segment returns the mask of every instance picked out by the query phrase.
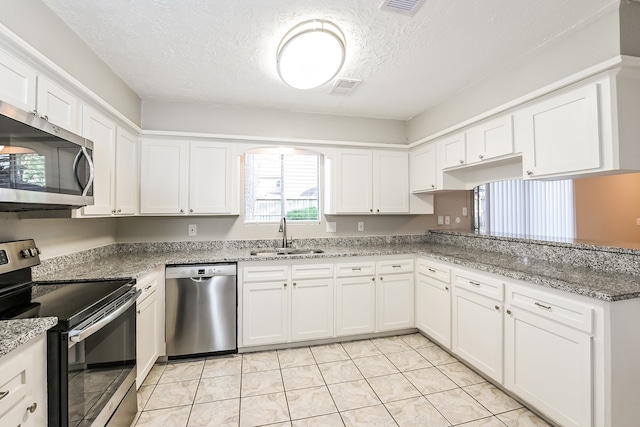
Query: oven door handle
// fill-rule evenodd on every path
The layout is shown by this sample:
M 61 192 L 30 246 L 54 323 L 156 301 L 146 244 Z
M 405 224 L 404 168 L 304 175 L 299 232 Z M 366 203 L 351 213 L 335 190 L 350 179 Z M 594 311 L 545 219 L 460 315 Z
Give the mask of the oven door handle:
M 84 340 L 101 329 L 114 320 L 133 305 L 142 292 L 141 290 L 137 290 L 127 302 L 111 313 L 99 321 L 82 330 L 71 330 L 69 333 L 69 340 L 68 347 L 71 348 L 76 344 Z

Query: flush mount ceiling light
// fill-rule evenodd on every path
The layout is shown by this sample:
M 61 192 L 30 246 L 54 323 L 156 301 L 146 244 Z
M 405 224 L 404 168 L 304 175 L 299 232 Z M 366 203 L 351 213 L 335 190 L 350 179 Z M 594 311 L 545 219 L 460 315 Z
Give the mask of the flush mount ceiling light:
M 323 85 L 335 77 L 344 63 L 345 57 L 345 38 L 341 30 L 334 24 L 325 20 L 310 20 L 297 25 L 288 32 L 281 41 L 277 51 L 277 68 L 280 78 L 289 86 L 299 89 L 312 89 Z

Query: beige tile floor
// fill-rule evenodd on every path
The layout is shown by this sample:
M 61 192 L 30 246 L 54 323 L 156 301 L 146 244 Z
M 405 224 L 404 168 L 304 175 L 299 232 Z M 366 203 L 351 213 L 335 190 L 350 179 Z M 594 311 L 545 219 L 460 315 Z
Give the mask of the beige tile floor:
M 547 426 L 549 425 L 420 334 L 393 337 L 214 358 L 185 360 L 155 365 L 138 393 L 139 413 L 134 425 L 138 427 L 253 426 L 423 426 L 510 427 Z

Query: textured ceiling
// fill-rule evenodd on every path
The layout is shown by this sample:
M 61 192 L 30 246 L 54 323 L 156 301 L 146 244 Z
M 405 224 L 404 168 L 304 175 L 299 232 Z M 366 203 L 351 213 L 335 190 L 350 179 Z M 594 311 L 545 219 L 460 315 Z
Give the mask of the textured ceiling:
M 379 0 L 42 0 L 57 14 L 143 99 L 152 100 L 196 102 L 366 117 L 409 119 L 466 87 L 494 73 L 507 64 L 555 39 L 571 34 L 572 30 L 593 18 L 616 0 L 427 0 L 414 18 L 379 11 Z M 312 18 L 330 19 L 343 29 L 347 40 L 347 59 L 338 77 L 359 79 L 363 82 L 348 97 L 329 94 L 333 82 L 309 91 L 292 89 L 279 80 L 275 66 L 275 53 L 280 39 L 294 25 Z

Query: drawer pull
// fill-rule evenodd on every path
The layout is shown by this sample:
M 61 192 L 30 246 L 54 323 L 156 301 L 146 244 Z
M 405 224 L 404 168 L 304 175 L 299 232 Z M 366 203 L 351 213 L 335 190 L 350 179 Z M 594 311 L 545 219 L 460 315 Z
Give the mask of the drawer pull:
M 286 288 L 287 287 L 287 283 L 284 283 L 284 287 Z
M 436 273 L 436 270 L 431 268 L 428 268 L 428 271 L 432 273 Z
M 392 265 L 392 268 L 401 268 L 401 265 Z
M 499 305 L 495 305 L 495 308 L 498 312 L 500 310 L 500 306 Z
M 508 315 L 511 315 L 512 314 L 511 310 L 508 310 L 506 311 Z
M 447 285 L 445 288 L 446 291 L 449 291 L 449 287 Z
M 1 400 L 9 394 L 9 391 L 0 391 L 0 400 Z
M 31 406 L 27 407 L 27 409 L 30 413 L 34 413 L 36 411 L 37 407 L 37 403 L 35 401 Z
M 537 302 L 533 303 L 540 308 L 549 311 L 551 311 L 551 306 L 547 306 L 539 303 Z
M 481 286 L 481 284 L 477 282 L 471 281 L 469 281 L 470 284 L 474 286 Z
M 356 272 L 354 271 L 361 271 L 361 268 L 359 267 L 353 267 L 352 270 L 352 271 Z
M 146 291 L 149 290 L 152 286 L 153 285 L 149 285 L 146 287 L 145 288 L 144 290 Z

